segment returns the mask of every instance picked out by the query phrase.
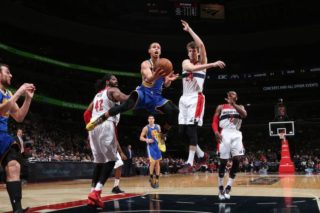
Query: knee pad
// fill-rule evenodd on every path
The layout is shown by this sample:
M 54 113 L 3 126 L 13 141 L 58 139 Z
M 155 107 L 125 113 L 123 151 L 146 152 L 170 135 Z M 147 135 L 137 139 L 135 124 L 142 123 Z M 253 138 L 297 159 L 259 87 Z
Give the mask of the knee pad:
M 236 176 L 237 171 L 238 173 L 239 167 L 239 160 L 238 158 L 234 158 L 232 162 L 232 166 L 230 170 L 230 175 L 229 173 L 230 178 L 234 179 Z
M 225 174 L 225 170 L 227 162 L 227 160 L 225 159 L 220 159 L 219 172 L 219 177 L 222 178 L 223 178 Z
M 99 179 L 99 182 L 104 185 L 107 179 L 109 178 L 112 171 L 114 167 L 115 163 L 115 161 L 109 161 L 109 162 L 102 164 L 102 167 Z
M 189 138 L 189 145 L 196 146 L 197 146 L 198 142 L 197 127 L 196 125 L 187 125 L 186 130 L 187 137 Z
M 179 125 L 178 130 L 178 134 L 181 140 L 183 140 L 183 141 L 187 139 L 186 132 L 186 125 Z

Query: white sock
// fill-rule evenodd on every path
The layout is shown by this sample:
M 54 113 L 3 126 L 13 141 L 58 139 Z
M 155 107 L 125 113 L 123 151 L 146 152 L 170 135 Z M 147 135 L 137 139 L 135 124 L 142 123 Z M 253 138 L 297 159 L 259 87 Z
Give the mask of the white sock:
M 222 178 L 218 177 L 218 186 L 223 186 L 224 184 L 224 178 Z
M 101 191 L 103 187 L 103 185 L 99 182 L 98 182 L 95 188 L 95 191 Z
M 230 178 L 229 177 L 227 184 L 227 186 L 228 184 L 231 188 L 234 180 L 235 179 Z
M 200 145 L 197 145 L 196 150 L 196 151 L 198 158 L 200 158 L 204 157 L 204 153 L 199 146 Z
M 119 185 L 120 179 L 115 179 L 114 186 L 115 187 Z
M 193 166 L 194 157 L 195 155 L 195 151 L 191 150 L 189 150 L 189 154 L 187 162 L 189 164 L 192 166 Z

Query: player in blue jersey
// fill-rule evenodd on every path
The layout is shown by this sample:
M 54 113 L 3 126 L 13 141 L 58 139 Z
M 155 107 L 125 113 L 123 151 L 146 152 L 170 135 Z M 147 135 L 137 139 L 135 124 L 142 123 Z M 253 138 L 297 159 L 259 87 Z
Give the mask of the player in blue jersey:
M 28 209 L 22 209 L 21 202 L 22 196 L 22 192 L 20 176 L 21 166 L 21 160 L 22 158 L 20 150 L 20 144 L 13 139 L 8 132 L 8 122 L 9 116 L 13 117 L 17 122 L 22 122 L 27 114 L 34 94 L 35 89 L 34 85 L 29 83 L 25 83 L 13 94 L 6 88 L 11 85 L 12 74 L 10 73 L 9 66 L 5 64 L 0 64 L 0 159 L 1 165 L 5 171 L 6 177 L 6 186 L 14 213 L 26 212 Z M 25 98 L 22 106 L 20 108 L 16 102 L 21 96 L 25 96 Z
M 158 145 L 161 139 L 160 138 L 161 129 L 159 125 L 155 124 L 155 120 L 154 116 L 150 115 L 148 118 L 148 122 L 149 124 L 144 127 L 140 135 L 140 141 L 142 141 L 147 143 L 147 151 L 150 163 L 149 170 L 150 174 L 150 178 L 149 180 L 152 188 L 158 188 L 159 186 L 160 164 L 160 160 L 162 159 L 162 155 Z M 154 176 L 154 172 L 155 174 L 155 179 Z
M 178 74 L 174 74 L 174 71 L 170 74 L 165 76 L 163 69 L 155 66 L 160 58 L 161 52 L 161 48 L 160 43 L 154 42 L 149 45 L 148 52 L 150 56 L 150 59 L 143 61 L 141 65 L 142 84 L 136 88 L 136 90 L 132 91 L 127 101 L 122 104 L 118 106 L 113 107 L 107 112 L 103 115 L 97 119 L 90 122 L 87 126 L 87 130 L 91 130 L 97 125 L 101 123 L 105 120 L 110 116 L 113 116 L 119 113 L 127 111 L 134 108 L 136 109 L 143 108 L 150 112 L 152 114 L 156 114 L 158 113 L 166 115 L 166 122 L 164 126 L 164 130 L 168 130 L 172 125 L 177 122 L 177 117 L 179 110 L 177 106 L 173 104 L 170 100 L 165 99 L 162 95 L 162 88 L 170 86 L 172 81 L 176 80 L 178 78 Z

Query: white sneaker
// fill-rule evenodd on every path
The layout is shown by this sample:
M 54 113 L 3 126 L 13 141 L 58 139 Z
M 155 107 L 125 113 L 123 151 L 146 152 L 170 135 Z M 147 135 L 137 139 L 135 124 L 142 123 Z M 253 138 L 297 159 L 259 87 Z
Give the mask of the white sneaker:
M 228 185 L 224 191 L 225 200 L 226 199 L 230 199 L 231 196 L 230 195 L 231 187 L 229 186 Z
M 219 191 L 218 196 L 219 200 L 225 200 L 225 197 L 223 192 Z
M 225 192 L 224 195 L 225 199 L 230 199 L 231 195 L 230 197 L 230 194 Z

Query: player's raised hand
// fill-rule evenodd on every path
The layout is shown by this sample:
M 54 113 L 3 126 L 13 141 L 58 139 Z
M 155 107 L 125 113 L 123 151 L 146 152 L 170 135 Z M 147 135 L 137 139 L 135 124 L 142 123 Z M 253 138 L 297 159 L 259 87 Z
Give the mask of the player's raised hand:
M 188 23 L 186 21 L 182 20 L 181 21 L 181 22 L 183 26 L 183 30 L 189 32 L 190 27 Z
M 26 90 L 26 97 L 33 98 L 36 88 L 35 87 L 33 84 L 31 84 L 29 89 Z
M 231 105 L 234 105 L 236 103 L 236 99 L 232 98 L 233 97 L 229 97 L 224 99 Z
M 20 87 L 16 92 L 16 94 L 20 95 L 18 96 L 22 96 L 26 95 L 27 90 L 28 91 L 31 91 L 35 89 L 34 85 L 29 83 L 24 83 L 24 84 L 20 86 Z
M 225 64 L 223 61 L 217 60 L 219 61 L 217 61 L 213 63 L 213 67 L 219 67 L 221 69 L 225 68 L 226 65 Z

